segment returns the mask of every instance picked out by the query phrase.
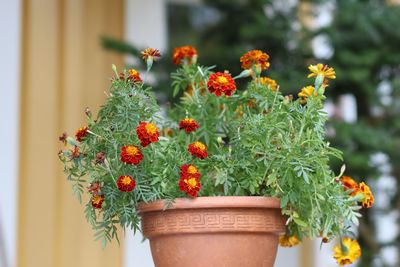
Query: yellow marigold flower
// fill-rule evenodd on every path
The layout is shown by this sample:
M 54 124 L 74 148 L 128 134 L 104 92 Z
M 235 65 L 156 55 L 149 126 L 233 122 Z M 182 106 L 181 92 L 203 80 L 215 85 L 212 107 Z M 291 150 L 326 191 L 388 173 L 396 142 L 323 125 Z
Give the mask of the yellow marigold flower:
M 342 266 L 353 263 L 355 261 L 361 256 L 361 249 L 357 241 L 358 240 L 352 240 L 351 238 L 345 237 L 344 239 L 343 237 L 341 244 L 338 245 L 334 247 L 333 252 L 334 250 L 334 257 L 337 263 L 341 266 Z
M 302 98 L 306 98 L 310 96 L 314 93 L 315 96 L 317 94 L 313 92 L 315 91 L 315 90 L 314 86 L 307 86 L 302 88 L 300 93 L 298 93 L 298 96 Z
M 315 77 L 319 76 L 317 75 L 322 75 L 327 79 L 335 79 L 336 77 L 334 69 L 320 63 L 316 65 L 311 65 L 307 68 L 309 69 L 311 73 L 308 76 L 308 78 Z
M 297 245 L 301 242 L 300 241 L 297 237 L 298 236 L 292 235 L 283 235 L 279 237 L 279 242 L 280 246 L 285 247 L 292 247 Z
M 260 77 L 259 79 L 258 77 L 256 81 L 261 84 L 267 86 L 269 86 L 271 90 L 275 92 L 277 89 L 277 85 L 276 81 L 268 77 Z
M 240 59 L 241 65 L 243 69 L 249 69 L 254 65 L 259 65 L 263 71 L 269 68 L 270 64 L 268 61 L 269 57 L 269 55 L 265 53 L 260 50 L 251 50 L 243 55 Z
M 367 185 L 363 182 L 362 181 L 359 185 L 359 192 L 363 194 L 364 195 L 364 199 L 362 201 L 362 206 L 365 208 L 371 208 L 374 203 L 374 197 L 371 190 L 370 189 L 368 185 Z

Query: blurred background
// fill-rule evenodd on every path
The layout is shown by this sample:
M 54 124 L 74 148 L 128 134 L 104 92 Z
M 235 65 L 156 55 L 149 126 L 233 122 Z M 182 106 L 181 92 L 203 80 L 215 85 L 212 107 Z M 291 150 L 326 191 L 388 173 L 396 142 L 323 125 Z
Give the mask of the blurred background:
M 84 123 L 84 110 L 87 105 L 95 114 L 104 99 L 103 92 L 108 86 L 112 62 L 121 68 L 129 64 L 143 71 L 145 67 L 138 56 L 138 51 L 149 46 L 160 49 L 164 57 L 155 66 L 150 80 L 161 103 L 172 102 L 169 75 L 172 70 L 171 51 L 175 46 L 192 45 L 198 49 L 200 64 L 217 66 L 218 71 L 228 69 L 234 74 L 240 73 L 239 56 L 251 49 L 262 49 L 271 56 L 271 67 L 267 74 L 276 80 L 285 94 L 295 94 L 311 81 L 306 80 L 307 65 L 323 61 L 336 69 L 337 77 L 327 89 L 326 109 L 331 119 L 328 125 L 328 137 L 333 145 L 343 150 L 348 175 L 357 180 L 366 180 L 375 193 L 376 204 L 372 210 L 363 210 L 364 216 L 357 231 L 363 250 L 362 259 L 353 266 L 368 267 L 400 267 L 399 197 L 400 157 L 400 0 L 124 0 L 0 0 L 0 140 L 1 144 L 0 177 L 0 267 L 108 266 L 119 267 L 153 267 L 147 242 L 141 243 L 142 237 L 127 231 L 121 245 L 114 244 L 101 251 L 99 243 L 93 241 L 93 234 L 83 217 L 83 209 L 74 198 L 57 157 L 59 147 L 58 136 L 65 131 L 72 133 Z M 332 267 L 336 265 L 332 257 L 332 244 L 322 246 L 317 242 L 305 241 L 302 245 L 291 249 L 279 249 L 276 267 Z M 338 171 L 342 162 L 333 162 L 332 167 Z

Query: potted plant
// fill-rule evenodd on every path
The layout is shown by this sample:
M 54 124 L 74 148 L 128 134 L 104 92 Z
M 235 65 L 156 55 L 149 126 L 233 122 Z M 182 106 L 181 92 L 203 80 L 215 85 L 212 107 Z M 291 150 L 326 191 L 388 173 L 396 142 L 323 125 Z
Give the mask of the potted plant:
M 304 238 L 320 238 L 323 243 L 339 237 L 339 245 L 334 248 L 334 256 L 339 265 L 350 264 L 361 255 L 360 247 L 350 231 L 351 224 L 358 224 L 359 208 L 372 206 L 374 199 L 369 187 L 364 183 L 358 184 L 349 177 L 343 176 L 344 166 L 337 176 L 328 164 L 332 157 L 341 159 L 341 152 L 329 145 L 325 138 L 325 123 L 328 115 L 323 111 L 324 93 L 331 79 L 335 79 L 334 69 L 320 63 L 309 67 L 309 78 L 315 78 L 314 84 L 302 88 L 297 99 L 283 95 L 276 81 L 262 74 L 270 67 L 268 54 L 258 50 L 249 51 L 239 58 L 244 72 L 234 77 L 227 71 L 213 71 L 214 67 L 205 67 L 197 64 L 197 51 L 191 45 L 174 49 L 173 60 L 179 69 L 172 74 L 174 95 L 182 94 L 179 104 L 165 109 L 159 107 L 150 88 L 137 70 L 131 69 L 119 73 L 113 65 L 115 75 L 107 92 L 107 100 L 95 117 L 86 109 L 87 125 L 79 129 L 74 136 L 62 135 L 59 139 L 67 146 L 58 153 L 77 198 L 82 202 L 82 195 L 87 196 L 85 215 L 95 231 L 95 236 L 103 245 L 117 237 L 117 226 L 139 229 L 149 240 L 156 267 L 203 266 L 273 266 L 278 244 L 288 247 L 296 245 Z M 155 49 L 149 48 L 142 52 L 147 65 L 145 77 L 161 54 Z M 236 84 L 236 79 L 248 79 L 247 85 L 239 91 Z

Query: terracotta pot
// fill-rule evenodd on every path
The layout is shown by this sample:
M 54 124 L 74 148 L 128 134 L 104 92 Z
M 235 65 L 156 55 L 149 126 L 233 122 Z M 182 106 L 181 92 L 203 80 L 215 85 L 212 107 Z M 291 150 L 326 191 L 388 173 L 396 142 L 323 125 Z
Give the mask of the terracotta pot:
M 142 219 L 142 228 L 144 236 L 149 239 L 153 258 L 156 267 L 273 267 L 276 256 L 278 243 L 278 235 L 284 233 L 285 229 L 284 220 L 280 210 L 280 203 L 277 198 L 257 197 L 200 197 L 195 199 L 186 199 L 182 198 L 176 199 L 172 206 L 165 210 L 165 201 L 159 201 L 139 204 L 139 209 Z

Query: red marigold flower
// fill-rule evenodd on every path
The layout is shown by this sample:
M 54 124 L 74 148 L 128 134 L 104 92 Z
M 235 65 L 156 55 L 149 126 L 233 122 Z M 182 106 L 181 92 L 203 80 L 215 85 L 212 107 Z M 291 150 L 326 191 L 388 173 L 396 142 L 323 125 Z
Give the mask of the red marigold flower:
M 104 195 L 93 195 L 92 200 L 91 198 L 91 203 L 93 207 L 93 208 L 97 209 L 101 209 L 102 207 L 102 205 L 105 199 Z
M 123 175 L 122 177 L 121 175 L 117 181 L 117 186 L 120 191 L 125 192 L 130 192 L 135 188 L 136 184 L 135 180 L 131 176 L 127 175 Z
M 374 198 L 373 194 L 368 185 L 367 185 L 363 182 L 361 182 L 359 186 L 360 188 L 360 193 L 362 193 L 364 197 L 364 198 L 362 201 L 362 206 L 365 208 L 371 208 L 374 203 Z
M 349 194 L 352 196 L 355 196 L 359 191 L 359 187 L 358 183 L 351 178 L 352 177 L 347 176 L 343 176 L 340 180 L 343 184 L 345 190 L 351 190 L 353 191 Z
M 135 82 L 142 82 L 142 80 L 140 76 L 140 74 L 137 70 L 133 69 L 129 69 L 128 72 L 129 73 L 128 80 Z
M 268 61 L 269 57 L 269 55 L 265 53 L 260 50 L 251 50 L 243 55 L 240 59 L 241 65 L 243 69 L 250 69 L 254 65 L 259 65 L 263 71 L 269 68 L 270 64 Z
M 156 60 L 161 57 L 161 54 L 159 50 L 158 49 L 150 48 L 146 48 L 145 50 L 141 52 L 143 60 L 146 62 L 149 58 L 152 58 L 152 60 Z
M 201 175 L 196 167 L 192 164 L 185 164 L 187 165 L 182 165 L 180 168 L 180 172 L 181 178 L 183 177 L 190 178 L 188 177 L 193 177 L 199 179 Z
M 201 184 L 198 178 L 192 177 L 181 177 L 181 178 L 179 182 L 179 189 L 184 192 L 193 197 L 197 197 L 197 195 L 199 191 L 201 188 Z
M 78 129 L 75 135 L 77 141 L 81 142 L 83 139 L 83 138 L 87 136 L 88 132 L 88 127 L 82 127 Z
M 197 51 L 194 47 L 190 46 L 183 46 L 179 47 L 176 47 L 173 52 L 173 62 L 175 65 L 179 65 L 183 63 L 181 62 L 184 60 L 186 60 L 188 64 L 192 64 L 194 56 L 195 57 L 197 57 Z
M 182 120 L 181 120 L 179 124 L 179 129 L 183 129 L 188 133 L 192 132 L 198 129 L 199 127 L 199 125 L 197 121 L 192 118 L 186 118 Z
M 236 89 L 236 84 L 230 74 L 226 73 L 216 72 L 218 73 L 211 74 L 208 81 L 207 86 L 210 93 L 215 93 L 217 97 L 218 96 L 222 96 L 221 95 L 223 92 L 226 96 L 230 96 Z
M 143 157 L 143 155 L 140 150 L 139 147 L 130 145 L 126 145 L 128 146 L 123 146 L 121 149 L 120 158 L 122 162 L 133 165 L 137 165 L 142 161 Z
M 207 148 L 202 142 L 197 141 L 190 144 L 189 143 L 188 150 L 192 155 L 201 159 L 204 159 L 208 157 Z
M 141 146 L 145 147 L 151 143 L 156 142 L 159 140 L 159 134 L 158 129 L 155 124 L 146 122 L 141 122 L 137 128 L 136 131 L 138 137 L 141 142 Z

